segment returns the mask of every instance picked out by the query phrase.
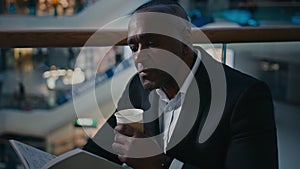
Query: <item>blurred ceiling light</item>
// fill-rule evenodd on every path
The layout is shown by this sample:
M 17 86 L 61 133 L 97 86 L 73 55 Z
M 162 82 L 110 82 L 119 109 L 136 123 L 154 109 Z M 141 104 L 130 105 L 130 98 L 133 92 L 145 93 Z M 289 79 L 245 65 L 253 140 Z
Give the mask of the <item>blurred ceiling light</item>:
M 67 70 L 63 69 L 59 69 L 55 70 L 56 67 L 55 66 L 51 66 L 51 70 L 47 71 L 43 73 L 43 78 L 46 79 L 47 84 L 48 88 L 53 89 L 57 88 L 56 87 L 56 81 L 60 78 L 62 78 L 62 81 L 64 85 L 70 85 L 77 84 L 81 83 L 85 81 L 85 75 L 81 68 L 75 68 L 75 70 L 74 71 L 70 69 Z
M 72 84 L 77 84 L 81 83 L 85 80 L 85 76 L 83 70 L 82 72 L 81 68 L 75 68 L 73 75 Z
M 60 0 L 60 4 L 61 4 L 63 8 L 67 8 L 69 5 L 68 1 L 66 0 Z

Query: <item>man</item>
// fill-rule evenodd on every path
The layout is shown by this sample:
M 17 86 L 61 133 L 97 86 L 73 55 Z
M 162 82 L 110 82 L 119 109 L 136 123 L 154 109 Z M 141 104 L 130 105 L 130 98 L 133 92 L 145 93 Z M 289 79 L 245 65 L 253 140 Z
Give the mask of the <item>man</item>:
M 276 130 L 271 96 L 268 88 L 264 83 L 230 68 L 214 60 L 200 47 L 193 48 L 190 41 L 191 35 L 187 15 L 181 6 L 171 1 L 152 1 L 143 5 L 136 10 L 129 23 L 128 43 L 132 51 L 138 74 L 132 78 L 119 101 L 117 109 L 135 108 L 144 109 L 145 132 L 142 133 L 127 125 L 117 125 L 115 117 L 111 116 L 106 124 L 97 132 L 99 137 L 89 141 L 83 149 L 104 157 L 120 164 L 124 163 L 136 169 L 186 168 L 215 169 L 274 169 L 278 168 Z

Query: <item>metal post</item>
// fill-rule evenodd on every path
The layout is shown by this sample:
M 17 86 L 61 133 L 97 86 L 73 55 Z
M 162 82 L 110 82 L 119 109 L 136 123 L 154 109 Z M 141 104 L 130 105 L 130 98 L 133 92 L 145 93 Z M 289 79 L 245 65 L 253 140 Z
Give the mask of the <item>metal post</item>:
M 224 43 L 222 45 L 222 63 L 226 64 L 226 53 L 227 45 L 228 44 Z

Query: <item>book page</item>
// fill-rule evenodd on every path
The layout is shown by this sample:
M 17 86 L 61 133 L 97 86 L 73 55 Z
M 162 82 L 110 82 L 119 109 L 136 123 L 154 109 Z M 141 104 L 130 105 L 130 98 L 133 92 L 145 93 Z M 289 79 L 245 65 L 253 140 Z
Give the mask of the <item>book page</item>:
M 68 169 L 66 168 L 75 169 L 82 169 L 87 168 L 87 169 L 91 168 L 108 169 L 124 169 L 121 165 L 114 163 L 103 158 L 78 148 L 73 150 L 72 150 L 61 155 L 47 163 L 42 169 L 49 169 L 47 168 L 54 169 Z
M 34 147 L 20 142 L 15 140 L 10 140 L 10 142 L 12 146 L 15 150 L 17 154 L 20 158 L 23 164 L 26 169 L 41 169 L 46 163 L 55 158 L 56 158 L 56 156 L 46 152 L 40 150 Z

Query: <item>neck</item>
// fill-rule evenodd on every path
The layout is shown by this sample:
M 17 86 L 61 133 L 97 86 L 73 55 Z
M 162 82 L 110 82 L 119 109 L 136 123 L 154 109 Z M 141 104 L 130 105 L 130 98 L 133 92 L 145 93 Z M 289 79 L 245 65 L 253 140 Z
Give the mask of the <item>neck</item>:
M 192 50 L 190 50 L 189 52 L 189 56 L 188 54 L 189 58 L 188 56 L 186 61 L 185 61 L 188 66 L 189 66 L 189 67 L 191 71 L 196 61 L 197 57 L 197 53 L 196 53 Z
M 174 79 L 170 79 L 167 83 L 164 84 L 161 88 L 167 96 L 170 99 L 174 98 L 177 94 L 179 90 L 179 86 L 178 85 Z M 188 56 L 189 57 L 186 57 L 185 63 L 189 66 L 190 70 L 191 71 L 193 67 L 193 66 L 195 63 L 197 58 L 197 54 L 192 50 L 188 51 L 190 52 Z M 187 77 L 183 78 L 186 79 L 186 78 Z
M 171 99 L 174 98 L 177 94 L 179 90 L 179 86 L 178 85 L 175 81 L 171 80 L 171 81 L 163 85 L 161 88 L 167 96 L 170 100 Z

